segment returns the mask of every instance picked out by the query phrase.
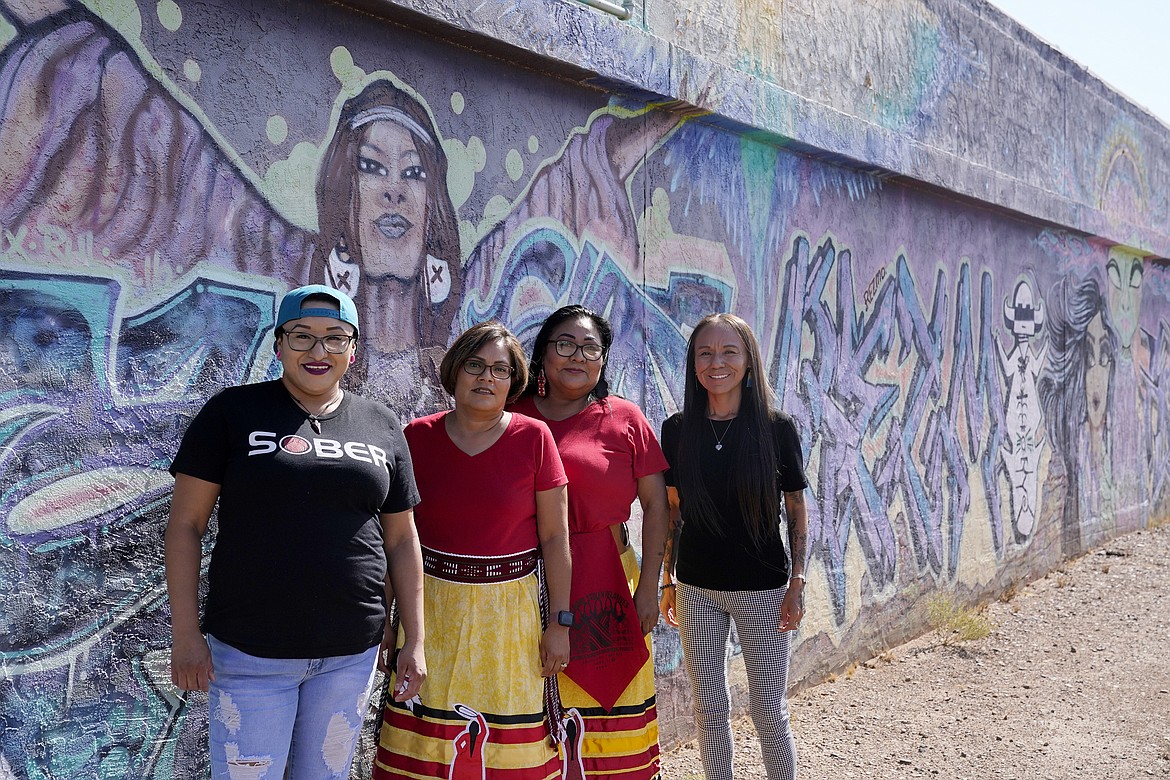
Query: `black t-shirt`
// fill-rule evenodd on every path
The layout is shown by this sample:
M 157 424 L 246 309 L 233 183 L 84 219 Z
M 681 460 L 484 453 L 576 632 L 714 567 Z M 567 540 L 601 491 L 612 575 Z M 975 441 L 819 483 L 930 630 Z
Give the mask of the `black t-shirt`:
M 399 420 L 389 408 L 347 392 L 337 410 L 321 419 L 322 433 L 318 435 L 279 380 L 226 389 L 208 401 L 186 431 L 170 473 L 181 473 L 220 485 L 218 531 L 211 558 L 203 631 L 249 654 L 268 658 L 311 658 L 358 654 L 381 641 L 386 613 L 383 581 L 387 570 L 379 514 L 409 510 L 420 501 Z
M 672 468 L 666 472 L 666 484 L 679 489 L 683 525 L 676 552 L 676 576 L 680 581 L 692 586 L 725 591 L 778 589 L 788 582 L 788 560 L 782 536 L 778 533 L 759 550 L 751 540 L 734 487 L 736 454 L 743 432 L 743 424 L 718 421 L 704 427 L 698 442 L 680 442 L 682 417 L 680 412 L 667 419 L 662 426 L 661 445 Z M 676 463 L 682 446 L 697 446 L 702 474 L 707 491 L 722 517 L 721 534 L 712 532 L 687 517 L 686 486 L 677 485 Z M 777 486 L 782 511 L 784 493 L 804 490 L 807 486 L 799 437 L 792 417 L 777 411 L 772 427 L 778 463 Z

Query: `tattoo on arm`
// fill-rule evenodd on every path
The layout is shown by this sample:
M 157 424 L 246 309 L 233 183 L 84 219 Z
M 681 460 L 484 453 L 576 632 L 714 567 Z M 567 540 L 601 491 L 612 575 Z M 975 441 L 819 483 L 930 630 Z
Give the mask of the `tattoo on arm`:
M 808 544 L 807 511 L 803 491 L 797 492 L 785 492 L 788 515 L 788 530 L 791 556 L 794 570 L 800 562 L 799 570 L 802 571 L 807 560 Z
M 664 559 L 664 573 L 668 574 L 673 580 L 674 574 L 674 563 L 676 546 L 680 529 L 679 525 L 676 521 L 676 516 L 672 513 L 665 542 Z

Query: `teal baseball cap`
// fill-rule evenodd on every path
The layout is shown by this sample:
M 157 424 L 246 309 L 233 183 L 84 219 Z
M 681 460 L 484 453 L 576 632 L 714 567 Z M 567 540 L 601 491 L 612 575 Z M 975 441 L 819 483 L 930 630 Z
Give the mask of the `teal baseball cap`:
M 275 327 L 279 331 L 287 322 L 306 317 L 316 316 L 332 318 L 351 324 L 354 328 L 354 335 L 358 336 L 359 322 L 356 306 L 351 298 L 346 294 L 328 286 L 318 284 L 304 286 L 290 291 L 282 298 Z M 311 301 L 308 308 L 302 308 L 304 301 L 312 296 L 322 296 L 334 300 L 338 306 L 338 311 L 326 308 L 314 308 Z

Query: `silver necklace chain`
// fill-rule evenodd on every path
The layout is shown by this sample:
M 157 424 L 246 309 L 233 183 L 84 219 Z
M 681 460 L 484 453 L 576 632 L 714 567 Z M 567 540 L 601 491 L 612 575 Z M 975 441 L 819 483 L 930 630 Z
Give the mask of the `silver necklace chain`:
M 733 416 L 729 421 L 721 436 L 716 430 L 712 419 L 708 418 L 713 434 L 716 439 L 715 450 L 720 452 L 723 446 L 722 442 L 728 433 L 735 418 Z

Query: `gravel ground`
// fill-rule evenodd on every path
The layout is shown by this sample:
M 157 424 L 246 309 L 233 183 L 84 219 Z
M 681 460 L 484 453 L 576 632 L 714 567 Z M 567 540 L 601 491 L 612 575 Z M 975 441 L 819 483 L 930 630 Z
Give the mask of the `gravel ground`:
M 928 777 L 1011 780 L 1170 778 L 1170 525 L 1117 538 L 1104 547 L 1070 562 L 986 610 L 994 628 L 986 639 L 948 642 L 936 631 L 872 659 L 830 681 L 805 689 L 790 700 L 802 778 L 901 778 Z M 752 723 L 746 718 L 735 721 L 736 778 L 765 778 Z M 663 775 L 670 780 L 700 780 L 704 777 L 693 740 L 662 756 Z

